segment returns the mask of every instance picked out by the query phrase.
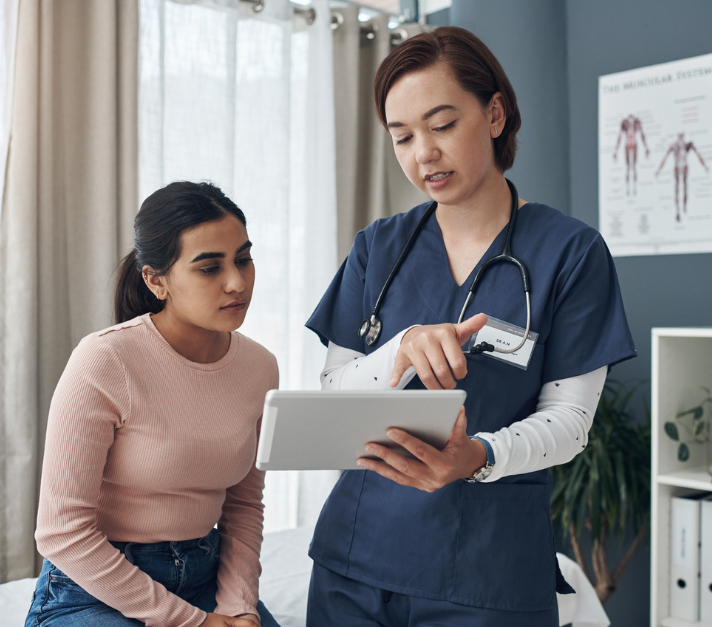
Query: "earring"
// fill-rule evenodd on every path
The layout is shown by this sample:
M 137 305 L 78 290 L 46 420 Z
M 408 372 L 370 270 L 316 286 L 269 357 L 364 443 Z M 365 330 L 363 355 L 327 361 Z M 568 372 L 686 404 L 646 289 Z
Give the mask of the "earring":
M 495 132 L 495 136 L 499 135 L 498 134 L 497 127 L 495 126 L 494 128 Z

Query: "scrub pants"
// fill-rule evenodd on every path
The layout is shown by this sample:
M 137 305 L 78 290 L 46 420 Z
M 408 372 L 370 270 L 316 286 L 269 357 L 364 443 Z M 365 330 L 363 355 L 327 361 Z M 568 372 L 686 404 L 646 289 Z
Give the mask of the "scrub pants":
M 219 559 L 219 533 L 215 528 L 204 538 L 191 540 L 142 544 L 130 542 L 111 542 L 128 560 L 176 595 L 206 612 L 213 612 L 216 606 L 217 574 Z M 106 627 L 137 627 L 145 625 L 138 620 L 126 617 L 117 610 L 99 601 L 74 582 L 45 558 L 36 587 L 31 606 L 24 627 L 83 627 L 91 625 Z M 260 600 L 257 607 L 262 627 L 280 627 Z
M 370 625 L 382 627 L 558 627 L 558 605 L 550 610 L 515 612 L 487 609 L 395 593 L 344 577 L 314 562 L 310 584 L 307 614 L 307 627 L 337 626 L 342 627 L 366 627 Z

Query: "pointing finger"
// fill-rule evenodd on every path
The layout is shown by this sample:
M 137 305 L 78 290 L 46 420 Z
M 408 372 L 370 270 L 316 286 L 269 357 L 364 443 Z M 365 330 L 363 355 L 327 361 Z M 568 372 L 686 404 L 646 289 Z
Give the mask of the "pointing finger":
M 487 324 L 487 316 L 481 313 L 473 316 L 468 319 L 454 325 L 458 340 L 458 343 L 461 347 L 471 335 L 477 332 Z

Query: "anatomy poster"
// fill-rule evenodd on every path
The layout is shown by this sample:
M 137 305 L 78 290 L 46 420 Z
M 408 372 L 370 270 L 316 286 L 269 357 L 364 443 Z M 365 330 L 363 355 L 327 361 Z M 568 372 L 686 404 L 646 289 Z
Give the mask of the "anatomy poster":
M 599 229 L 614 256 L 697 253 L 712 252 L 712 54 L 599 77 Z

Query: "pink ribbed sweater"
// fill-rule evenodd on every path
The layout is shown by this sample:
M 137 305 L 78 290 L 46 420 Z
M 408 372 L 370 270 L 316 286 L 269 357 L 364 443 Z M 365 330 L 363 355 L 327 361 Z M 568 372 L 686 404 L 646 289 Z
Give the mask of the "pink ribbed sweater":
M 206 364 L 192 362 L 178 354 L 159 333 L 148 314 L 85 337 L 72 354 L 54 394 L 49 415 L 36 538 L 39 551 L 94 597 L 149 626 L 192 627 L 202 624 L 206 614 L 165 589 L 132 564 L 108 541 L 128 541 L 147 543 L 204 537 L 218 523 L 221 545 L 216 612 L 232 616 L 256 612 L 263 516 L 262 495 L 264 474 L 254 467 L 260 417 L 266 392 L 279 384 L 275 357 L 258 344 L 235 331 L 227 354 L 217 362 Z

